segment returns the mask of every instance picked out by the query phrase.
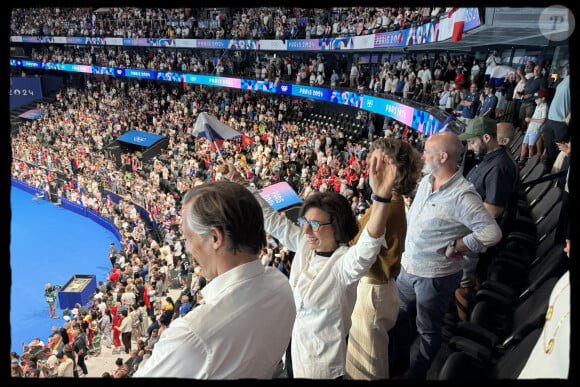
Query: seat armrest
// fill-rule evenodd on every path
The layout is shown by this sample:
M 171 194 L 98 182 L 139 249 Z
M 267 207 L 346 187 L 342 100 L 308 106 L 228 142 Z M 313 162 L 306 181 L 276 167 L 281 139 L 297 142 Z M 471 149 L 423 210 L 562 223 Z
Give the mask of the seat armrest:
M 515 289 L 509 285 L 497 281 L 489 280 L 485 280 L 481 285 L 481 290 L 476 293 L 476 297 L 478 297 L 478 294 L 484 290 L 488 290 L 490 292 L 482 293 L 482 297 L 490 297 L 494 299 L 491 293 L 496 293 L 499 297 L 503 297 L 504 302 L 501 303 L 511 305 L 517 294 Z M 503 300 L 498 298 L 499 301 Z
M 460 351 L 473 358 L 481 362 L 489 362 L 492 357 L 494 350 L 481 344 L 467 338 L 459 336 L 453 336 L 449 342 L 449 346 L 454 349 Z
M 466 321 L 462 321 L 458 323 L 455 333 L 455 336 L 460 336 L 478 343 L 488 348 L 493 348 L 497 346 L 499 339 L 497 335 L 483 327 L 479 325 Z

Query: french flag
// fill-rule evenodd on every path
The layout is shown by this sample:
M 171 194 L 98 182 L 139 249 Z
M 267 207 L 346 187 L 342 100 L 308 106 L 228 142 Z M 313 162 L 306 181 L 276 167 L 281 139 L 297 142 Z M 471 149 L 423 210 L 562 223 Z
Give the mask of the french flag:
M 466 8 L 453 8 L 450 12 L 448 16 L 449 19 L 452 19 L 453 23 L 453 29 L 451 42 L 457 42 L 462 40 L 462 36 L 465 23 L 466 13 Z

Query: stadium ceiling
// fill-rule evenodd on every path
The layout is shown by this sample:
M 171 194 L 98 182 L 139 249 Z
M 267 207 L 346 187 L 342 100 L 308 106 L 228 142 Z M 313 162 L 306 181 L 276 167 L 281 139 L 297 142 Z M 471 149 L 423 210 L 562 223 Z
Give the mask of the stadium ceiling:
M 444 41 L 426 45 L 410 46 L 406 50 L 413 51 L 424 51 L 426 47 L 436 50 L 457 51 L 471 51 L 473 47 L 498 46 L 531 47 L 541 48 L 553 45 L 560 42 L 548 39 L 542 32 L 540 28 L 546 30 L 546 24 L 542 24 L 542 12 L 546 8 L 520 8 L 505 7 L 501 8 L 485 8 L 485 13 L 482 18 L 482 25 L 464 33 L 461 42 Z

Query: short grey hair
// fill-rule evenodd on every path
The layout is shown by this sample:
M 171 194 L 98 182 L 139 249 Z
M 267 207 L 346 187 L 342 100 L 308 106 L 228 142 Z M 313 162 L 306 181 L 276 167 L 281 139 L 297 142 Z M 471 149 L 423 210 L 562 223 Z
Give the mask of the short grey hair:
M 266 244 L 263 213 L 259 203 L 252 193 L 242 186 L 233 182 L 219 181 L 221 182 L 204 183 L 193 188 L 186 193 L 182 201 L 183 206 L 191 202 L 192 204 L 187 213 L 182 214 L 185 224 L 194 232 L 204 238 L 208 237 L 212 227 L 218 227 L 225 235 L 227 248 L 235 254 L 239 251 L 246 253 L 258 254 Z

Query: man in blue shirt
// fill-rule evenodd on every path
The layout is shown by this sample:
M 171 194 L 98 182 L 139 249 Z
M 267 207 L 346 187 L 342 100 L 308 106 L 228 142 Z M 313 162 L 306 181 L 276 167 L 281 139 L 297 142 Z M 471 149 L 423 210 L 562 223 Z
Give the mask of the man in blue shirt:
M 498 99 L 495 95 L 494 90 L 494 86 L 487 82 L 484 86 L 484 93 L 480 95 L 480 99 L 481 105 L 479 111 L 479 116 L 486 117 L 495 118 L 495 110 L 497 106 Z
M 338 84 L 339 78 L 338 73 L 337 75 L 335 68 L 334 70 L 333 68 L 331 78 L 330 76 L 331 87 L 336 87 Z
M 461 116 L 458 117 L 459 120 L 463 122 L 467 125 L 471 119 L 473 119 L 478 111 L 480 100 L 478 89 L 476 84 L 472 83 L 469 90 L 464 99 L 462 99 L 458 105 L 458 109 L 461 105 Z
M 399 79 L 396 84 L 395 95 L 401 97 L 403 96 L 403 90 L 406 82 L 403 73 L 401 73 L 399 77 Z
M 181 305 L 179 311 L 179 317 L 182 317 L 186 315 L 191 309 L 191 305 L 189 301 L 189 297 L 187 295 L 183 295 L 181 299 Z

